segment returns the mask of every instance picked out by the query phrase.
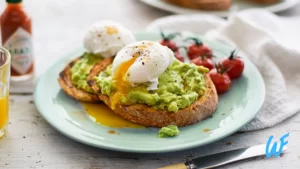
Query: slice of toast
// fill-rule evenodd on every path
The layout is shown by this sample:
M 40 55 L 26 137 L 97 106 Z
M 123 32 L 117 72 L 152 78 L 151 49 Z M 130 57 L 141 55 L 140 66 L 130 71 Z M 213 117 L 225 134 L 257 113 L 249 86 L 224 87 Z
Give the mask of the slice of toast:
M 77 100 L 87 102 L 98 102 L 100 101 L 98 96 L 95 94 L 89 93 L 83 90 L 79 89 L 75 86 L 72 84 L 71 77 L 71 72 L 70 74 L 71 69 L 74 65 L 80 58 L 77 58 L 74 60 L 66 66 L 64 70 L 59 74 L 58 82 L 61 87 L 65 92 L 67 94 Z M 105 59 L 100 61 L 97 63 L 103 65 L 103 67 L 106 67 L 111 64 L 113 59 L 111 58 L 107 58 Z
M 226 10 L 230 8 L 231 4 L 231 0 L 163 0 L 166 2 L 179 6 L 186 8 L 196 9 L 207 10 Z
M 204 95 L 191 105 L 189 107 L 182 109 L 175 113 L 164 110 L 157 110 L 150 107 L 144 104 L 139 104 L 127 106 L 118 104 L 116 105 L 116 109 L 113 110 L 116 114 L 132 122 L 144 125 L 150 127 L 163 127 L 168 125 L 185 126 L 193 124 L 203 120 L 209 117 L 216 111 L 218 103 L 218 96 L 215 87 L 210 78 L 207 74 L 205 75 L 206 89 L 207 89 Z M 107 105 L 111 108 L 109 96 L 101 94 L 100 89 L 97 85 L 93 79 L 91 79 L 92 75 L 91 75 L 88 83 L 93 89 L 99 93 L 99 98 Z M 97 69 L 96 65 L 90 72 L 94 74 L 99 74 L 102 68 L 99 65 Z

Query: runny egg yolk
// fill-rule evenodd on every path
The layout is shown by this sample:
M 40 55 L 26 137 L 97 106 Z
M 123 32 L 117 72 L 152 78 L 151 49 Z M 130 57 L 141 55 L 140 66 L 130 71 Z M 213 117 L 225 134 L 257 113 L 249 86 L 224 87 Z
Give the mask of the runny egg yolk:
M 84 108 L 87 112 L 89 116 L 93 118 L 96 122 L 104 126 L 115 128 L 145 128 L 145 126 L 133 123 L 124 119 L 113 112 L 109 107 L 104 104 L 96 104 L 86 103 L 82 103 L 82 104 Z
M 111 104 L 111 108 L 114 110 L 115 109 L 117 104 L 120 100 L 122 96 L 126 96 L 131 90 L 132 88 L 131 84 L 128 80 L 128 76 L 130 76 L 131 75 L 127 73 L 129 69 L 140 55 L 147 47 L 146 45 L 135 46 L 138 50 L 139 51 L 134 54 L 133 54 L 132 58 L 127 61 L 126 61 L 119 66 L 114 76 L 114 80 L 116 85 L 116 92 L 111 95 L 110 100 Z M 153 44 L 151 43 L 152 44 L 147 44 L 150 46 Z
M 111 108 L 114 110 L 116 108 L 116 104 L 118 103 L 122 96 L 124 96 L 130 91 L 131 87 L 131 85 L 126 76 L 127 72 L 130 67 L 135 61 L 139 55 L 138 53 L 135 53 L 131 59 L 121 64 L 117 70 L 115 75 L 114 78 L 116 86 L 116 91 L 110 98 L 111 104 Z

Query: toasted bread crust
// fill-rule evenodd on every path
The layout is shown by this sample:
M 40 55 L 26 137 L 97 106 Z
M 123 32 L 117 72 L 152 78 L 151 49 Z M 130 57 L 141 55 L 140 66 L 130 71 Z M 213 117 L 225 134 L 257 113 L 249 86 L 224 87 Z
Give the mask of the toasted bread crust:
M 113 58 L 107 58 L 101 62 L 99 62 L 95 65 L 93 67 L 90 72 L 88 77 L 87 80 L 88 85 L 93 89 L 96 93 L 101 94 L 101 91 L 99 87 L 96 83 L 96 82 L 93 78 L 96 76 L 98 76 L 100 72 L 106 69 L 108 65 L 109 66 L 113 61 Z
M 67 94 L 77 100 L 87 102 L 98 102 L 100 101 L 98 96 L 95 94 L 89 93 L 77 88 L 78 87 L 73 86 L 71 79 L 71 75 L 70 70 L 73 66 L 80 58 L 77 58 L 74 60 L 66 66 L 64 70 L 59 74 L 58 82 L 61 87 L 65 92 Z M 98 64 L 100 64 L 106 67 L 107 66 L 112 63 L 112 58 L 108 59 L 100 60 Z
M 185 126 L 193 124 L 203 120 L 209 117 L 216 111 L 218 102 L 218 96 L 214 85 L 208 75 L 205 75 L 206 87 L 207 89 L 204 95 L 191 105 L 186 108 L 182 109 L 175 113 L 173 112 L 169 112 L 165 110 L 157 110 L 143 104 L 139 104 L 127 106 L 118 104 L 114 112 L 120 116 L 132 122 L 144 125 L 150 127 L 163 127 L 168 125 Z M 100 94 L 99 97 L 105 104 L 111 107 L 109 97 L 106 95 Z
M 194 9 L 211 10 L 226 10 L 230 8 L 231 4 L 231 0 L 163 0 L 166 2 L 177 5 L 182 7 Z

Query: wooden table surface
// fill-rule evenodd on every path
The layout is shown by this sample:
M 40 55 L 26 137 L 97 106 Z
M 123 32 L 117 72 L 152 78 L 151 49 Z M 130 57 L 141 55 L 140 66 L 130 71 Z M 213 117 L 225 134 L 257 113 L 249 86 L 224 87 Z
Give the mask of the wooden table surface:
M 34 105 L 32 95 L 12 95 L 10 99 L 11 106 L 9 128 L 6 137 L 0 140 L 0 168 L 47 168 L 51 169 L 58 168 L 66 169 L 70 168 L 74 169 L 89 168 L 114 169 L 143 169 L 155 168 L 171 164 L 182 162 L 186 159 L 233 149 L 246 147 L 259 144 L 265 144 L 270 135 L 274 135 L 277 141 L 284 134 L 289 133 L 289 148 L 287 153 L 281 157 L 268 159 L 261 157 L 247 160 L 222 167 L 227 168 L 241 169 L 256 168 L 274 169 L 281 168 L 293 169 L 300 168 L 300 148 L 299 144 L 300 136 L 300 113 L 295 116 L 272 128 L 259 131 L 241 133 L 237 133 L 224 139 L 209 145 L 189 150 L 170 153 L 156 154 L 142 154 L 117 152 L 94 148 L 82 144 L 72 140 L 62 135 L 55 130 L 42 118 Z M 64 0 L 32 0 L 24 2 L 28 12 L 33 16 L 34 30 L 34 39 L 38 76 L 57 59 L 63 56 L 81 44 L 82 37 L 87 27 L 94 22 L 105 19 L 112 19 L 120 22 L 132 30 L 136 31 L 141 30 L 150 22 L 157 18 L 169 15 L 170 14 L 145 5 L 137 0 L 114 0 L 106 1 L 92 0 L 86 1 Z M 288 16 L 293 16 L 300 15 L 300 6 L 297 6 L 291 10 L 279 13 L 279 15 Z M 0 1 L 0 12 L 4 7 L 4 1 Z

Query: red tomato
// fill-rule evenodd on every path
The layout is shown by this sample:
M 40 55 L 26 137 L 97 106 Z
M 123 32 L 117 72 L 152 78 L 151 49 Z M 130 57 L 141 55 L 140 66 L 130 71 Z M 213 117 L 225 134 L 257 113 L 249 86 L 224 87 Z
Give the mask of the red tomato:
M 235 53 L 235 50 L 234 50 L 229 57 L 222 60 L 221 63 L 222 64 L 224 68 L 228 70 L 227 72 L 231 79 L 234 79 L 240 77 L 243 72 L 244 68 L 244 62 L 240 57 L 236 57 L 234 53 Z
M 166 46 L 172 50 L 173 51 L 175 51 L 177 49 L 177 45 L 174 41 L 170 40 L 162 40 L 160 43 L 161 45 Z
M 161 34 L 162 40 L 160 42 L 161 45 L 166 46 L 172 50 L 172 51 L 176 51 L 177 50 L 177 46 L 176 42 L 173 41 L 173 40 L 175 37 L 180 35 L 180 33 L 174 33 L 167 35 L 165 35 L 161 30 Z
M 214 64 L 212 60 L 212 59 L 207 58 L 203 57 L 198 57 L 193 59 L 192 58 L 191 62 L 199 66 L 203 66 L 209 69 L 210 70 L 214 68 Z
M 222 94 L 229 90 L 230 89 L 231 81 L 229 75 L 225 72 L 222 73 L 220 72 L 215 68 L 213 69 L 208 73 L 211 79 L 215 86 L 218 93 L 218 94 Z
M 184 62 L 185 59 L 184 58 L 180 53 L 178 50 L 174 52 L 175 57 L 179 60 L 179 61 Z
M 194 42 L 193 44 L 188 47 L 188 56 L 191 60 L 199 56 L 204 56 L 210 58 L 214 57 L 213 56 L 212 50 L 210 49 L 202 43 L 199 39 L 195 38 L 188 38 L 184 41 L 191 40 L 195 41 Z

